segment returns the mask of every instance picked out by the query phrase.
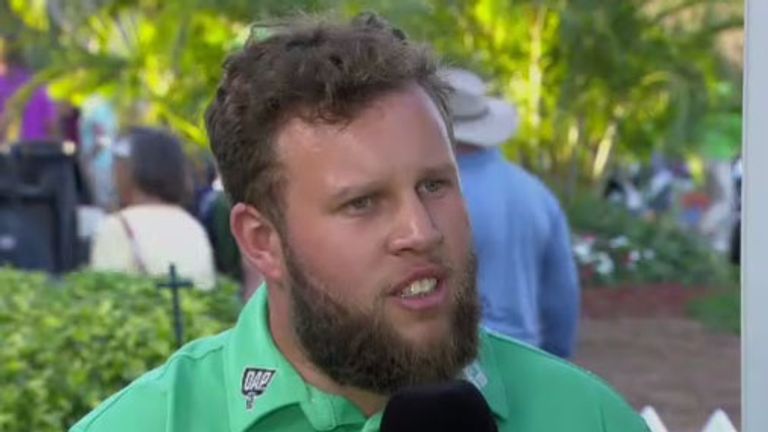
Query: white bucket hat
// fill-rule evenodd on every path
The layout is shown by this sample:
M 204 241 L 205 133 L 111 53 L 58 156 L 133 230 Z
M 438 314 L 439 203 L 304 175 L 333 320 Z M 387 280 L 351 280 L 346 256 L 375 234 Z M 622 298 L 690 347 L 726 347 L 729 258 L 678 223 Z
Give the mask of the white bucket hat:
M 453 89 L 448 98 L 448 106 L 453 124 L 454 134 L 457 142 L 483 147 L 495 147 L 513 137 L 517 130 L 519 123 L 519 118 L 515 107 L 503 100 L 486 96 L 486 85 L 479 76 L 467 70 L 452 68 L 443 68 L 438 73 Z

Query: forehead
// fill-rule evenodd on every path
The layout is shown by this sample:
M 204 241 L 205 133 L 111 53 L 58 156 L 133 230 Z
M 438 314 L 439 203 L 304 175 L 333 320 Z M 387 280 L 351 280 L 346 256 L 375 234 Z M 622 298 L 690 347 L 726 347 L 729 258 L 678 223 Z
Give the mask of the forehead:
M 279 133 L 277 139 L 278 157 L 288 172 L 288 184 L 304 178 L 312 178 L 311 181 L 331 181 L 345 177 L 349 180 L 357 176 L 364 181 L 366 177 L 391 175 L 428 166 L 455 163 L 445 123 L 438 108 L 425 91 L 415 84 L 400 90 L 388 93 L 373 102 L 350 122 L 342 125 L 320 124 L 311 124 L 298 119 L 290 120 Z

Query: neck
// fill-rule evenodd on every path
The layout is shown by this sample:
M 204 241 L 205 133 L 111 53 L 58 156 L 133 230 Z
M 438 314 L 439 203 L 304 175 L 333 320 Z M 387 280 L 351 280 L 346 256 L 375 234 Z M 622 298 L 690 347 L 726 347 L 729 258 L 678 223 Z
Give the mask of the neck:
M 133 190 L 131 193 L 130 199 L 128 202 L 128 206 L 138 205 L 155 204 L 165 204 L 165 202 L 159 198 L 155 196 L 145 193 L 139 190 Z
M 278 287 L 273 284 L 268 283 L 269 309 L 269 319 L 270 331 L 276 346 L 302 377 L 305 382 L 327 393 L 333 394 L 344 397 L 354 404 L 368 417 L 383 410 L 388 398 L 387 396 L 377 394 L 357 388 L 339 385 L 313 364 L 304 351 L 293 329 L 291 318 L 290 302 L 284 287 Z
M 471 154 L 483 151 L 483 148 L 476 146 L 468 144 L 462 143 L 458 143 L 456 147 L 456 150 L 459 155 L 467 154 Z

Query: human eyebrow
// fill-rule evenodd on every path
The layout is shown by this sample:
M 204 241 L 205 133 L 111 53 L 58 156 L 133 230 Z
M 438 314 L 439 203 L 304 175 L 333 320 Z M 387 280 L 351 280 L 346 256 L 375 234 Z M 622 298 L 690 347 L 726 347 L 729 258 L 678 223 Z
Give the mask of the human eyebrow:
M 333 207 L 338 207 L 343 205 L 352 200 L 367 196 L 375 196 L 381 193 L 381 188 L 379 184 L 375 183 L 369 183 L 367 184 L 344 186 L 340 188 L 332 194 L 329 201 Z
M 452 177 L 456 175 L 456 165 L 450 162 L 447 162 L 442 164 L 428 167 L 423 170 L 422 177 L 428 178 L 437 177 Z

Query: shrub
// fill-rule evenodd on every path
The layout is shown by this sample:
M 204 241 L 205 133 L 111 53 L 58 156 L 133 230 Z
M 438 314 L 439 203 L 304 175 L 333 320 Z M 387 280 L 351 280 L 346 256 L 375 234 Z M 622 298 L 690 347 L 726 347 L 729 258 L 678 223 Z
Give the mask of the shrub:
M 579 265 L 583 283 L 589 285 L 623 284 L 628 282 L 643 283 L 675 282 L 690 285 L 700 285 L 714 287 L 732 286 L 738 283 L 737 272 L 723 256 L 717 254 L 698 236 L 685 231 L 668 218 L 662 218 L 655 221 L 647 221 L 632 215 L 623 208 L 587 193 L 581 193 L 565 208 L 574 233 L 574 251 Z
M 739 289 L 732 289 L 695 300 L 689 304 L 688 311 L 691 316 L 704 324 L 711 329 L 718 331 L 735 334 L 740 334 L 741 328 L 741 298 Z
M 176 349 L 170 291 L 157 289 L 153 280 L 116 274 L 87 272 L 75 273 L 58 280 L 51 280 L 45 275 L 0 268 L 0 332 L 3 342 L 0 350 L 0 431 L 58 431 L 65 430 L 104 399 L 146 371 L 158 366 Z M 240 307 L 236 284 L 222 280 L 217 289 L 210 292 L 184 290 L 181 301 L 187 340 L 217 333 L 233 325 Z

